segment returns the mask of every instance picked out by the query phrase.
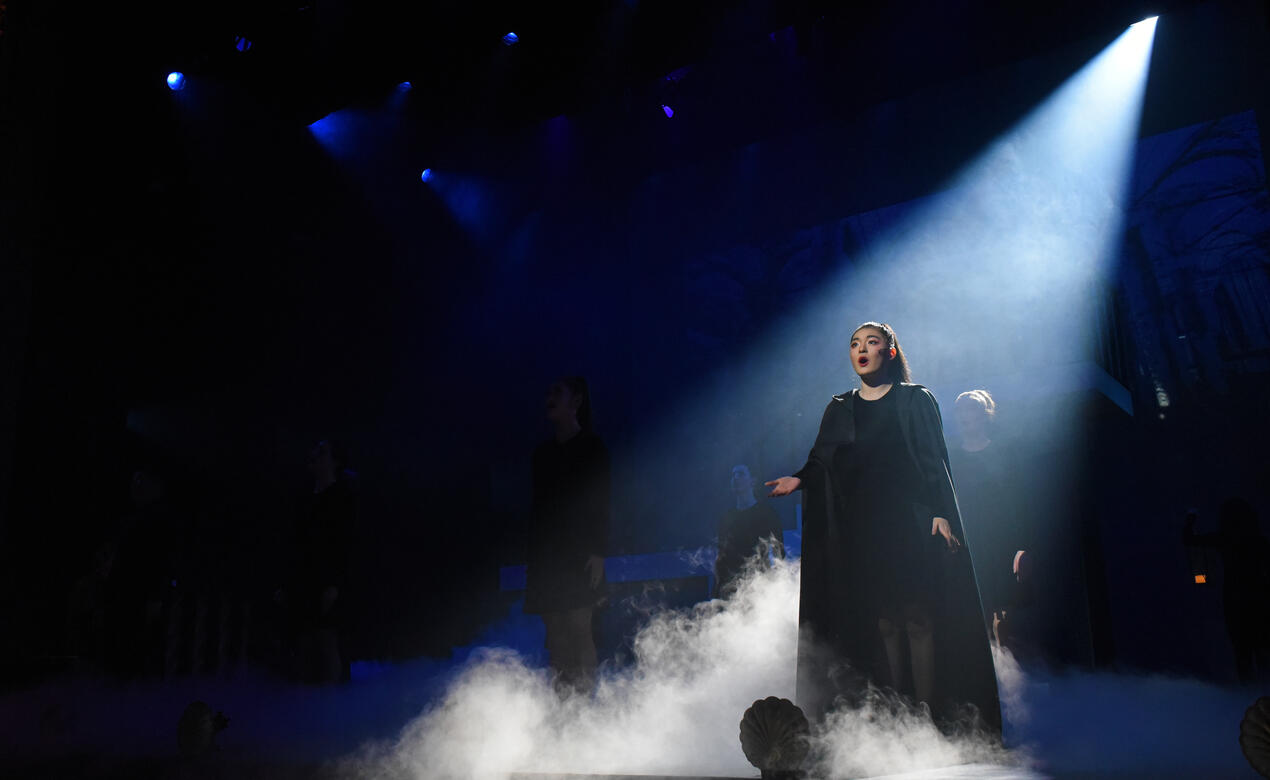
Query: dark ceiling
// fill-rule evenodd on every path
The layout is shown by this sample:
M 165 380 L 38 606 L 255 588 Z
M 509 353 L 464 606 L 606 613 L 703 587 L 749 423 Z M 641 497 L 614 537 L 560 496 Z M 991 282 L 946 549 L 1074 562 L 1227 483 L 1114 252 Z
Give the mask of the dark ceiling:
M 935 81 L 963 76 L 1094 36 L 1110 36 L 1137 20 L 1186 4 L 1185 0 L 1073 0 L 1063 3 L 927 0 L 899 3 L 835 3 L 824 0 L 598 0 L 586 3 L 458 2 L 407 3 L 347 0 L 240 1 L 159 9 L 145 22 L 159 25 L 162 51 L 155 66 L 223 79 L 277 100 L 281 109 L 305 124 L 344 105 L 375 99 L 401 81 L 410 80 L 417 91 L 413 101 L 429 106 L 452 124 L 515 127 L 560 114 L 574 115 L 613 101 L 662 102 L 666 91 L 684 87 L 676 78 L 685 66 L 755 64 L 781 56 L 838 87 L 831 97 L 844 106 L 867 104 L 906 93 Z M 520 37 L 514 46 L 505 45 L 501 37 L 512 30 Z M 247 52 L 234 45 L 240 36 L 252 42 Z

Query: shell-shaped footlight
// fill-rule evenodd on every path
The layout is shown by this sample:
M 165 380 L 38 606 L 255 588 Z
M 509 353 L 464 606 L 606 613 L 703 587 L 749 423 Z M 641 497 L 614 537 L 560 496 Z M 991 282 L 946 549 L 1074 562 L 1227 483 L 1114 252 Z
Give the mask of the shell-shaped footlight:
M 1246 710 L 1240 729 L 1240 744 L 1246 758 L 1254 769 L 1264 777 L 1270 778 L 1270 696 L 1263 696 Z
M 789 700 L 772 696 L 755 701 L 745 713 L 740 724 L 740 740 L 744 754 L 751 764 L 760 769 L 764 779 L 797 777 L 810 749 L 808 738 L 810 731 L 808 720 L 800 709 Z

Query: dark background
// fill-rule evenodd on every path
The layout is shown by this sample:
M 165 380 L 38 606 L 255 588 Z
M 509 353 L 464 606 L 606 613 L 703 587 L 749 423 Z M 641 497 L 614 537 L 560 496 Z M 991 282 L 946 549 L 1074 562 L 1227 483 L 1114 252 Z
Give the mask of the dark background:
M 305 449 L 321 436 L 348 441 L 359 484 L 360 527 L 355 556 L 358 658 L 443 655 L 504 613 L 509 596 L 497 592 L 498 566 L 521 561 L 527 453 L 546 432 L 539 421 L 546 384 L 563 372 L 587 373 L 619 477 L 613 534 L 615 554 L 691 548 L 708 542 L 733 462 L 751 461 L 758 476 L 797 468 L 828 387 L 797 388 L 760 420 L 739 403 L 724 436 L 675 468 L 648 469 L 637 442 L 721 371 L 736 370 L 762 334 L 810 297 L 835 263 L 826 255 L 787 281 L 774 251 L 804 230 L 928 194 L 1133 22 L 1162 10 L 1143 113 L 1144 138 L 1249 111 L 1267 138 L 1267 4 L 1232 0 L 1205 4 L 887 4 L 848 10 L 817 2 L 605 3 L 531 11 L 519 3 L 435 3 L 407 13 L 371 3 L 232 4 L 194 8 L 6 2 L 0 48 L 4 83 L 0 488 L 4 666 L 17 678 L 62 652 L 65 593 L 127 509 L 127 477 L 143 464 L 163 472 L 200 576 L 249 598 L 266 599 L 287 559 L 289 527 L 306 488 Z M 1219 389 L 1175 360 L 1170 418 L 1158 419 L 1145 340 L 1204 330 L 1203 317 L 1177 325 L 1186 292 L 1140 311 L 1117 377 L 1132 393 L 1139 414 L 1108 427 L 1095 478 L 1114 468 L 1122 492 L 1104 546 L 1121 551 L 1142 537 L 1176 540 L 1181 510 L 1239 491 L 1265 508 L 1264 402 L 1256 391 Z M 1100 661 L 1227 676 L 1216 653 L 1164 647 L 1198 622 L 1220 644 L 1214 597 L 1180 590 L 1142 619 L 1163 641 L 1105 643 Z M 759 258 L 737 308 L 712 313 L 691 264 L 744 244 Z M 1142 579 L 1186 577 L 1158 558 L 1147 576 L 1111 564 L 1098 599 L 1138 615 Z M 1262 387 L 1267 353 L 1256 339 L 1233 364 L 1238 388 Z M 163 78 L 173 68 L 186 72 L 190 86 L 172 93 Z M 509 29 L 522 35 L 514 48 L 498 40 Z M 1270 249 L 1258 237 L 1262 279 Z

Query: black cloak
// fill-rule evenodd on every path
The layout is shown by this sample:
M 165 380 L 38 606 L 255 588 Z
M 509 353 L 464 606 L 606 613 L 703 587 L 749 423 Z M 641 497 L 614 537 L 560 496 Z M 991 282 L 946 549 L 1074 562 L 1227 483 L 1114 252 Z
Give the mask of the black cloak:
M 822 714 L 839 694 L 857 702 L 868 680 L 885 679 L 874 671 L 885 661 L 877 626 L 877 605 L 867 604 L 862 595 L 869 591 L 859 579 L 868 550 L 853 544 L 853 519 L 846 511 L 841 479 L 834 472 L 835 455 L 855 444 L 854 404 L 857 392 L 834 396 L 827 407 L 807 464 L 795 475 L 802 480 L 804 516 L 797 699 L 812 715 Z M 930 703 L 935 717 L 946 722 L 962 719 L 967 703 L 974 706 L 986 727 L 1000 731 L 1001 718 L 994 670 L 968 545 L 957 552 L 938 555 L 940 591 L 934 595 L 935 701 Z M 955 535 L 965 542 L 937 403 L 930 391 L 921 385 L 902 383 L 891 387 L 906 448 L 921 483 L 915 495 L 896 498 L 906 504 L 915 522 L 928 533 L 934 516 L 947 518 Z
M 591 556 L 603 557 L 607 555 L 610 514 L 611 475 L 609 453 L 598 435 L 585 430 L 564 442 L 552 439 L 540 445 L 534 453 L 532 465 L 532 501 L 529 534 L 525 612 L 533 614 L 560 612 L 595 605 L 601 593 L 591 585 L 586 565 Z

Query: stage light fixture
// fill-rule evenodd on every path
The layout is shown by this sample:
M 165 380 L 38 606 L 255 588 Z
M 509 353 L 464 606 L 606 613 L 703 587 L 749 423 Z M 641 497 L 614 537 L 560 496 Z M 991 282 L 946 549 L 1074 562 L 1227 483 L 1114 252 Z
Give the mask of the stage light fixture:
M 240 52 L 245 52 L 250 50 L 253 45 L 252 41 L 243 36 L 235 36 L 235 49 Z
M 171 90 L 176 91 L 182 90 L 185 86 L 186 78 L 184 74 L 180 72 L 175 71 L 168 74 L 166 81 L 167 84 Z
M 1130 26 L 1133 27 L 1137 27 L 1141 25 L 1145 25 L 1149 24 L 1154 25 L 1158 20 L 1159 16 L 1152 16 L 1144 19 Z
M 404 81 L 399 84 L 397 88 L 399 92 L 409 92 L 412 88 L 412 83 L 409 81 Z
M 503 36 L 502 39 L 505 45 L 510 46 L 516 44 L 519 40 L 519 36 L 514 32 L 509 32 Z
M 674 115 L 674 110 L 668 105 L 663 104 L 661 107 L 664 113 L 667 118 L 672 118 Z
M 428 182 L 432 178 L 433 174 L 431 168 L 426 168 L 422 171 L 420 179 L 424 182 Z

